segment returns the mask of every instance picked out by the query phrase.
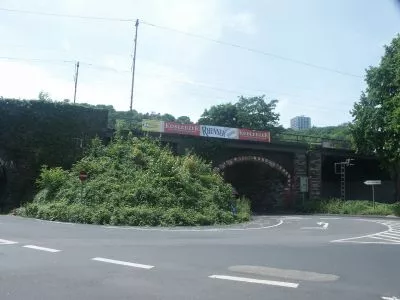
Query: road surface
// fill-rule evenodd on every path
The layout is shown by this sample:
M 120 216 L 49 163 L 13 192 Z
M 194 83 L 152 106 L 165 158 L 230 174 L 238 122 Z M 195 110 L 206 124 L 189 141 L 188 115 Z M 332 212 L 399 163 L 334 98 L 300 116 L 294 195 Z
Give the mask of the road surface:
M 24 300 L 85 299 L 91 300 L 110 299 L 262 299 L 322 299 L 326 300 L 349 299 L 400 299 L 400 220 L 389 219 L 313 216 L 272 216 L 257 217 L 250 223 L 242 225 L 195 228 L 142 228 L 87 225 L 52 222 L 9 216 L 0 216 L 0 299 Z

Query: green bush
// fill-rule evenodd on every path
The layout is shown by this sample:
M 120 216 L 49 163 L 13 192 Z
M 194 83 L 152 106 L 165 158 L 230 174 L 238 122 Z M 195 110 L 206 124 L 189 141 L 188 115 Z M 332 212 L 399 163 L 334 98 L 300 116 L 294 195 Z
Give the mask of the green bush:
M 41 189 L 45 189 L 48 193 L 52 193 L 56 191 L 66 182 L 68 174 L 66 171 L 59 167 L 50 169 L 46 166 L 43 166 L 41 169 L 40 175 L 36 182 L 39 188 Z
M 327 200 L 323 200 L 306 203 L 300 210 L 303 212 L 312 213 L 344 214 L 353 215 L 395 215 L 400 216 L 400 204 L 389 204 L 376 202 L 374 206 L 372 201 L 353 200 L 343 201 L 339 199 L 331 199 Z
M 104 147 L 98 139 L 93 140 L 84 157 L 69 170 L 43 167 L 37 182 L 40 189 L 33 202 L 16 211 L 21 215 L 38 218 L 83 223 L 146 226 L 202 225 L 223 224 L 246 221 L 250 219 L 250 205 L 246 199 L 232 199 L 232 187 L 225 183 L 222 177 L 214 172 L 211 165 L 194 155 L 174 156 L 170 150 L 160 145 L 157 141 L 130 137 L 125 138 L 118 134 L 110 144 Z M 86 171 L 89 176 L 87 182 L 81 183 L 78 178 L 79 171 Z M 231 210 L 236 206 L 236 214 Z

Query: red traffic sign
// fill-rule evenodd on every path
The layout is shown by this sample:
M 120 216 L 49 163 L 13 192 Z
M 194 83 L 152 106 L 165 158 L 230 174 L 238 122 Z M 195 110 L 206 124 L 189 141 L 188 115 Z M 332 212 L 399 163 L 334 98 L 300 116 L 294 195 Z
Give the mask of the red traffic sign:
M 85 171 L 81 171 L 79 174 L 79 178 L 81 181 L 81 182 L 85 181 L 88 177 L 87 173 Z

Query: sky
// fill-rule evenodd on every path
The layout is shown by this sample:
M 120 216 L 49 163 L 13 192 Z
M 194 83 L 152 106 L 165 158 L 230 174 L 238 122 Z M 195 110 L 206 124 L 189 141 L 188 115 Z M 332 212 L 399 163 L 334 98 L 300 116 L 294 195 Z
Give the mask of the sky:
M 133 108 L 140 112 L 169 113 L 178 116 L 185 115 L 196 121 L 206 108 L 218 104 L 237 101 L 239 96 L 256 96 L 265 95 L 267 100 L 275 99 L 279 101 L 276 110 L 280 115 L 280 123 L 287 128 L 292 117 L 299 115 L 310 116 L 314 126 L 337 125 L 351 120 L 350 110 L 365 88 L 364 77 L 366 67 L 378 64 L 384 48 L 400 31 L 400 6 L 393 0 L 338 0 L 332 1 L 308 0 L 117 0 L 0 0 L 0 96 L 7 98 L 35 99 L 42 90 L 56 100 L 73 99 L 75 62 L 80 61 L 77 94 L 77 102 L 112 105 L 118 110 L 129 110 L 134 32 L 134 20 L 139 18 L 136 69 Z M 88 17 L 113 18 L 114 20 L 62 17 L 58 14 Z

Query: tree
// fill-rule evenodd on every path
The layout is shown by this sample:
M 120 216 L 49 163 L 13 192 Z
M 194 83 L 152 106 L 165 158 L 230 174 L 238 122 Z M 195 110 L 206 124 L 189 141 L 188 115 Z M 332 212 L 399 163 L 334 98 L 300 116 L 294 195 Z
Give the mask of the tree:
M 253 97 L 248 98 L 241 96 L 236 104 L 229 103 L 213 106 L 209 109 L 204 111 L 204 112 L 199 120 L 199 124 L 244 128 L 259 130 L 269 130 L 275 132 L 279 132 L 284 129 L 279 124 L 279 114 L 274 112 L 278 100 L 272 100 L 267 103 L 265 100 L 265 96 Z
M 229 103 L 225 103 L 227 104 L 222 104 L 214 106 L 207 110 L 207 108 L 201 116 L 198 122 L 199 124 L 219 126 L 232 127 L 238 127 L 237 113 L 237 109 L 236 105 Z
M 49 93 L 45 92 L 43 90 L 39 92 L 38 99 L 42 101 L 52 101 L 51 97 L 50 97 Z
M 166 113 L 168 114 L 165 114 L 161 116 L 161 120 L 167 122 L 175 122 L 176 120 L 174 116 L 170 114 Z
M 192 122 L 188 116 L 181 116 L 177 118 L 176 121 L 177 122 L 181 124 L 191 124 Z
M 351 127 L 351 131 L 357 151 L 361 153 L 370 154 L 376 153 L 383 167 L 391 173 L 395 186 L 395 199 L 399 202 L 400 175 L 400 83 L 400 35 L 394 38 L 389 46 L 385 46 L 385 52 L 378 67 L 370 67 L 366 72 L 366 78 L 367 88 L 361 95 L 359 102 L 354 104 L 352 115 L 354 119 Z
M 275 128 L 279 126 L 279 113 L 275 113 L 276 105 L 278 102 L 278 100 L 272 100 L 268 103 L 265 102 L 265 96 L 245 98 L 246 97 L 241 96 L 236 104 L 238 115 L 238 123 L 240 127 L 246 127 L 251 129 L 262 130 L 270 130 Z
M 309 129 L 301 130 L 296 130 L 288 129 L 287 132 L 292 134 L 310 136 L 323 138 L 328 139 L 346 140 L 349 141 L 351 140 L 350 125 L 349 123 L 345 123 L 335 126 L 317 127 L 313 127 Z

